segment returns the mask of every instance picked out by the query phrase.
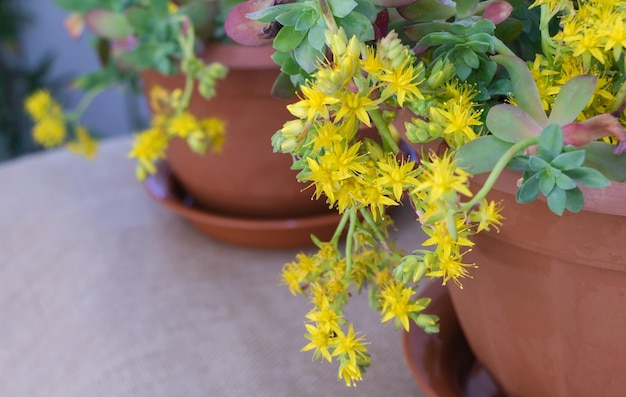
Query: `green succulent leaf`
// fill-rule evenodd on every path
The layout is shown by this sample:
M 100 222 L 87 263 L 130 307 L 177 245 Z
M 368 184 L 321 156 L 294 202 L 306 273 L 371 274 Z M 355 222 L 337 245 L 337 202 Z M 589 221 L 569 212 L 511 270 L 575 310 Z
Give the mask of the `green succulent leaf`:
M 398 13 L 406 20 L 414 22 L 427 22 L 441 20 L 446 20 L 456 15 L 456 8 L 446 4 L 437 0 L 421 0 L 405 6 L 397 8 Z
M 583 165 L 585 158 L 585 150 L 573 150 L 575 151 L 565 152 L 560 154 L 553 159 L 550 164 L 554 167 L 564 171 L 569 170 L 580 167 Z
M 464 63 L 473 69 L 477 69 L 480 65 L 480 61 L 476 53 L 469 48 L 465 48 L 461 51 L 461 55 L 464 61 Z
M 538 196 L 540 192 L 539 179 L 538 174 L 534 174 L 527 179 L 525 178 L 522 184 L 519 188 L 516 193 L 516 201 L 522 204 L 529 203 L 535 200 Z
M 368 0 L 357 0 L 358 6 L 353 10 L 360 13 L 364 15 L 373 22 L 376 20 L 378 14 L 378 10 L 376 6 L 372 2 Z
M 556 176 L 554 172 L 550 168 L 546 168 L 539 173 L 539 181 L 540 191 L 546 196 L 553 190 L 556 185 Z
M 547 196 L 547 203 L 550 210 L 554 213 L 558 215 L 562 215 L 566 207 L 566 203 L 567 197 L 565 191 L 559 188 L 554 188 Z
M 520 171 L 525 171 L 530 170 L 529 161 L 529 157 L 524 155 L 519 155 L 512 158 L 507 165 L 507 167 L 513 170 Z
M 280 23 L 285 26 L 295 26 L 300 17 L 307 11 L 310 11 L 311 8 L 306 6 L 300 5 L 300 6 L 292 8 L 286 12 L 282 13 L 276 17 L 276 21 Z
M 294 51 L 294 57 L 297 62 L 307 73 L 311 73 L 315 70 L 318 60 L 322 58 L 323 54 L 322 54 L 308 43 L 308 41 L 302 41 Z
M 274 49 L 278 51 L 288 52 L 296 48 L 302 43 L 304 38 L 307 34 L 307 32 L 295 30 L 295 27 L 291 26 L 283 26 L 279 31 L 274 40 L 273 45 Z
M 475 175 L 491 171 L 500 158 L 513 144 L 502 140 L 492 135 L 485 135 L 477 138 L 460 147 L 455 154 L 455 160 L 458 166 L 464 169 L 465 171 Z
M 368 17 L 358 12 L 352 12 L 344 18 L 339 18 L 337 21 L 338 25 L 344 28 L 348 37 L 355 35 L 359 38 L 360 41 L 369 41 L 374 40 L 375 36 L 373 26 Z
M 456 8 L 457 12 L 457 17 L 460 19 L 468 17 L 475 14 L 479 1 L 477 0 L 458 0 Z
M 566 196 L 566 209 L 570 211 L 575 213 L 580 211 L 583 207 L 584 203 L 584 197 L 581 190 L 577 187 L 573 187 L 575 188 L 565 190 Z
M 524 27 L 523 22 L 519 20 L 513 19 L 507 19 L 496 26 L 495 32 L 495 36 L 504 42 L 508 43 L 514 40 L 521 34 Z
M 471 25 L 467 33 L 470 37 L 476 34 L 484 34 L 493 35 L 495 28 L 495 24 L 491 21 L 487 19 L 479 19 L 472 25 Z M 461 18 L 460 16 L 459 14 L 459 18 Z M 457 9 L 458 11 L 458 4 Z
M 613 152 L 615 146 L 604 142 L 591 142 L 582 149 L 586 151 L 585 162 L 585 166 L 598 170 L 610 180 L 621 182 L 626 180 L 626 155 L 618 155 Z
M 289 11 L 290 10 L 295 7 L 302 7 L 302 3 L 291 3 L 287 4 L 282 4 L 260 9 L 260 10 L 250 13 L 246 14 L 247 18 L 263 22 L 272 22 L 278 18 L 278 16 Z
M 472 71 L 472 68 L 468 65 L 465 62 L 462 58 L 458 58 L 453 62 L 455 65 L 455 72 L 459 79 L 463 81 L 468 79 Z
M 592 168 L 586 167 L 580 167 L 575 169 L 571 170 L 564 171 L 567 175 L 575 181 L 581 184 L 591 188 L 602 188 L 606 187 L 610 185 L 610 181 L 601 173 L 597 170 Z
M 551 124 L 544 129 L 539 137 L 538 152 L 541 156 L 549 161 L 551 161 L 563 151 L 564 143 L 563 133 L 560 127 L 554 124 Z
M 53 0 L 58 7 L 71 12 L 75 12 L 83 14 L 90 10 L 97 8 L 103 8 L 100 0 Z
M 323 52 L 326 45 L 324 39 L 324 27 L 318 24 L 312 26 L 308 34 L 307 38 L 310 45 L 318 51 Z
M 577 117 L 585 108 L 592 97 L 597 83 L 597 77 L 590 75 L 580 75 L 571 79 L 564 84 L 560 90 L 556 98 L 547 122 L 559 125 L 561 126 L 574 121 Z
M 271 93 L 274 97 L 281 98 L 293 98 L 297 90 L 295 86 L 290 79 L 289 75 L 285 73 L 281 72 L 278 77 L 275 81 L 272 88 Z
M 533 77 L 528 67 L 524 61 L 514 56 L 506 55 L 497 55 L 492 57 L 492 60 L 506 68 L 510 76 L 513 88 L 514 95 L 519 107 L 525 111 L 541 126 L 547 126 L 548 119 L 543 108 L 537 87 Z
M 537 122 L 524 111 L 517 107 L 507 104 L 499 104 L 491 108 L 486 118 L 486 126 L 492 134 L 505 141 L 514 143 L 526 138 L 537 136 L 541 133 L 541 128 Z
M 328 0 L 329 7 L 330 7 L 334 16 L 338 18 L 343 18 L 349 15 L 355 8 L 359 4 L 353 0 Z
M 313 27 L 316 23 L 320 17 L 319 13 L 316 12 L 313 8 L 309 8 L 301 13 L 295 24 L 295 29 L 301 31 L 307 31 Z
M 155 28 L 154 23 L 154 19 L 152 15 L 148 10 L 138 7 L 131 7 L 126 12 L 126 16 L 130 25 L 135 30 L 139 33 L 146 33 L 151 32 Z
M 547 168 L 550 168 L 550 164 L 542 158 L 537 156 L 530 156 L 529 159 L 528 163 L 530 170 L 537 172 L 543 170 Z
M 564 173 L 560 173 L 556 178 L 556 185 L 560 188 L 567 191 L 576 188 L 576 185 L 574 181 L 568 176 Z
M 448 23 L 434 21 L 436 22 L 427 22 L 409 25 L 404 28 L 404 32 L 407 37 L 413 41 L 418 42 L 424 38 L 428 34 L 436 32 L 448 32 L 450 28 L 450 24 Z
M 418 44 L 420 46 L 438 46 L 446 44 L 461 44 L 464 42 L 462 38 L 454 34 L 447 32 L 434 32 L 428 34 L 419 41 Z
M 132 34 L 133 30 L 125 14 L 101 9 L 96 9 L 88 12 L 85 16 L 85 20 L 87 25 L 97 36 L 113 40 L 126 38 Z

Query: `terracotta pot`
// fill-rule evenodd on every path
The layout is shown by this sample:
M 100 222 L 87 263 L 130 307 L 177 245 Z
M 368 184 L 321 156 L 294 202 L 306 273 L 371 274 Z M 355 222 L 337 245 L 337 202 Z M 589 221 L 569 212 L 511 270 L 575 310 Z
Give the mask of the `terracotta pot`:
M 313 190 L 301 191 L 307 186 L 296 181 L 297 172 L 290 169 L 292 162 L 291 155 L 272 153 L 271 136 L 288 120 L 293 118 L 285 108 L 289 101 L 275 98 L 270 95 L 271 88 L 279 72 L 278 66 L 269 58 L 273 51 L 271 47 L 248 47 L 221 44 L 209 47 L 204 57 L 205 62 L 219 61 L 230 69 L 226 79 L 218 81 L 216 98 L 206 102 L 196 91 L 190 103 L 190 111 L 197 116 L 213 116 L 226 120 L 227 126 L 224 148 L 220 153 L 209 152 L 205 155 L 199 155 L 192 152 L 183 140 L 174 140 L 169 147 L 167 159 L 174 176 L 184 189 L 199 205 L 216 213 L 238 216 L 265 218 L 279 218 L 298 217 L 328 213 L 328 208 L 323 200 L 311 200 Z M 146 93 L 156 84 L 170 90 L 183 86 L 183 76 L 165 76 L 152 71 L 147 71 L 142 74 Z
M 507 172 L 489 198 L 503 201 L 505 221 L 500 233 L 482 233 L 475 237 L 476 246 L 466 259 L 479 265 L 472 272 L 473 279 L 464 280 L 462 290 L 452 284 L 448 286 L 456 313 L 472 350 L 509 395 L 525 397 L 623 396 L 626 386 L 626 183 L 614 184 L 604 190 L 585 190 L 586 206 L 579 214 L 567 213 L 560 217 L 550 212 L 545 201 L 522 205 L 515 203 L 514 194 L 519 173 Z

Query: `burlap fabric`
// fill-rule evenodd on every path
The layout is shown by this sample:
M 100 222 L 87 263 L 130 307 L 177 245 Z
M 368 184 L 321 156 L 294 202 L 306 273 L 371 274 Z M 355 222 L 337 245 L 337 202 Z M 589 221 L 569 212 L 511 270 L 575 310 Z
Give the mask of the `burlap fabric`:
M 311 361 L 311 354 L 298 352 L 305 345 L 303 319 L 309 308 L 305 298 L 291 296 L 286 287 L 278 285 L 281 266 L 294 257 L 296 251 L 246 249 L 213 241 L 151 199 L 134 178 L 134 164 L 125 156 L 130 146 L 130 138 L 118 138 L 105 142 L 96 161 L 87 161 L 62 150 L 29 156 L 0 165 L 0 397 L 75 397 L 338 396 L 423 396 L 406 366 L 400 332 L 380 323 L 378 315 L 367 307 L 366 299 L 355 299 L 348 313 L 372 343 L 373 364 L 364 381 L 353 389 L 336 380 L 336 365 Z M 415 228 L 400 234 L 401 244 L 414 238 Z

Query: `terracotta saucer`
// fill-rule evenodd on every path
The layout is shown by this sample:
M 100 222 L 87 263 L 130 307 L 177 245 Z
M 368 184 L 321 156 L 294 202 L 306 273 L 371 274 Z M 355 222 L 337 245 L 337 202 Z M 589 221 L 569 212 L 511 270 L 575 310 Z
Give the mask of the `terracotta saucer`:
M 168 209 L 190 221 L 195 227 L 208 236 L 218 240 L 232 244 L 246 247 L 279 249 L 292 248 L 302 248 L 312 246 L 310 235 L 313 234 L 324 241 L 331 238 L 340 219 L 340 214 L 334 213 L 299 218 L 277 219 L 266 219 L 235 217 L 212 212 L 194 205 L 193 199 L 186 194 L 172 175 L 166 163 L 159 164 L 157 173 L 144 180 L 144 186 L 150 195 L 159 203 Z
M 419 328 L 413 325 L 408 333 L 404 333 L 404 350 L 410 368 L 420 387 L 427 396 L 432 397 L 502 397 L 506 396 L 487 371 L 476 359 L 469 347 L 455 314 L 446 288 L 434 281 L 424 291 L 422 295 L 432 299 L 428 312 L 440 316 L 440 332 L 436 334 L 426 334 Z

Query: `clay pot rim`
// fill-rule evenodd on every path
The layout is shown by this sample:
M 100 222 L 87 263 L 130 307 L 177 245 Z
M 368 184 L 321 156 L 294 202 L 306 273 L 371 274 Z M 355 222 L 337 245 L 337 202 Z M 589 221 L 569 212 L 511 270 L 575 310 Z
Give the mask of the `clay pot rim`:
M 245 46 L 237 44 L 219 43 L 212 43 L 206 47 L 205 51 L 197 55 L 206 63 L 215 62 L 219 62 L 231 70 L 272 69 L 278 69 L 279 67 L 271 58 L 275 50 L 271 45 L 266 45 L 254 47 L 250 46 Z

